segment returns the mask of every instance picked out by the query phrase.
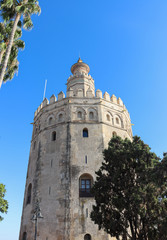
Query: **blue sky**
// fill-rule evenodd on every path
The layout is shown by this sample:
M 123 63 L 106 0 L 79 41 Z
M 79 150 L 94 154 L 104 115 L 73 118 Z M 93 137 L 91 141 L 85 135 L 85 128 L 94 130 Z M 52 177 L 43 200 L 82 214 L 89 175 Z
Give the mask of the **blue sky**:
M 26 44 L 25 50 L 19 54 L 20 67 L 18 75 L 10 82 L 5 83 L 0 90 L 0 117 L 1 121 L 0 128 L 0 181 L 6 185 L 7 192 L 6 197 L 9 202 L 9 211 L 0 224 L 0 240 L 18 240 L 22 208 L 32 129 L 31 121 L 33 123 L 34 112 L 42 101 L 45 81 L 47 79 L 46 97 L 49 99 L 52 94 L 57 95 L 61 91 L 66 92 L 66 81 L 70 74 L 70 68 L 78 59 L 79 55 L 90 67 L 90 73 L 94 79 L 96 88 L 122 98 L 130 114 L 133 125 L 133 134 L 138 135 L 147 143 L 158 156 L 162 156 L 163 152 L 167 151 L 167 128 L 166 124 L 167 114 L 167 12 L 167 0 L 108 0 L 102 1 L 96 0 L 72 1 L 39 1 L 43 12 L 39 17 L 33 15 L 34 28 L 29 32 L 24 31 L 22 38 Z

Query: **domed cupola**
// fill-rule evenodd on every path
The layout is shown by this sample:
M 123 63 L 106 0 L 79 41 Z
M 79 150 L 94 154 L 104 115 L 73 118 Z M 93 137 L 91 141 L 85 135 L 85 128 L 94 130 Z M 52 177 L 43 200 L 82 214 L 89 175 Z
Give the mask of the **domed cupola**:
M 74 96 L 77 96 L 77 92 L 79 91 L 83 91 L 83 97 L 86 97 L 87 90 L 92 91 L 93 97 L 94 95 L 95 88 L 94 86 L 94 82 L 93 78 L 89 75 L 90 68 L 89 68 L 88 64 L 85 63 L 79 58 L 77 62 L 78 63 L 73 64 L 71 68 L 71 71 L 73 75 L 70 76 L 67 81 L 67 91 L 72 88 L 74 93 Z
M 79 58 L 77 62 L 78 63 L 73 64 L 71 68 L 71 71 L 73 75 L 80 74 L 78 73 L 83 73 L 88 74 L 90 70 L 89 66 L 85 63 Z

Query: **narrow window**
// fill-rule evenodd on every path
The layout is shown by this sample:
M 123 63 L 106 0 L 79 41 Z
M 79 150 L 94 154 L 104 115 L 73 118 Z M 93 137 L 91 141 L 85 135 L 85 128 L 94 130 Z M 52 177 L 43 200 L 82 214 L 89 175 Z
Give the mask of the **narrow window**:
M 52 169 L 53 161 L 53 160 L 51 160 L 51 167 Z
M 110 121 L 110 115 L 108 114 L 106 115 L 107 121 Z
M 27 199 L 26 203 L 27 205 L 31 203 L 31 194 L 32 188 L 32 184 L 30 183 L 28 187 L 27 195 Z
M 35 150 L 36 146 L 36 141 L 35 141 L 33 146 L 33 150 Z
M 77 116 L 80 120 L 82 117 L 82 112 L 80 110 L 77 115 Z
M 117 116 L 116 121 L 116 123 L 119 124 L 119 120 Z
M 94 119 L 94 115 L 93 112 L 90 112 L 89 115 L 89 119 L 92 119 L 90 120 Z
M 51 125 L 53 121 L 53 118 L 51 116 L 49 119 L 49 125 Z
M 112 134 L 113 137 L 116 137 L 117 135 L 116 131 L 115 133 L 114 131 Z
M 27 233 L 25 231 L 23 234 L 22 240 L 27 240 Z
M 86 137 L 88 137 L 88 130 L 89 129 L 85 128 L 83 130 L 83 135 L 84 139 Z
M 54 132 L 56 131 L 52 132 L 52 141 L 55 141 L 56 139 L 56 132 Z
M 63 119 L 63 115 L 61 113 L 59 116 L 59 121 L 62 121 Z
M 51 193 L 51 187 L 49 187 L 49 196 Z
M 90 234 L 86 234 L 84 237 L 84 240 L 91 240 L 91 235 Z
M 86 218 L 88 218 L 88 208 L 86 208 Z
M 87 154 L 85 157 L 85 162 L 87 165 Z

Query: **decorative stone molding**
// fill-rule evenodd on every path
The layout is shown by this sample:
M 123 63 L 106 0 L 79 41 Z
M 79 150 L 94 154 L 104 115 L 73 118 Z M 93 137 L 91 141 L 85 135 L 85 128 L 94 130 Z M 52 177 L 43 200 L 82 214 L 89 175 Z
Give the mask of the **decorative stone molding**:
M 58 95 L 58 101 L 63 100 L 61 99 L 65 98 L 65 94 L 61 91 Z
M 110 97 L 109 93 L 105 92 L 103 96 L 105 100 L 110 101 Z
M 56 103 L 56 98 L 54 94 L 50 97 L 50 104 L 54 103 L 55 101 Z
M 93 93 L 91 89 L 89 88 L 86 93 L 86 97 L 91 98 L 93 97 Z
M 102 98 L 102 91 L 98 89 L 96 91 L 96 97 L 98 98 Z
M 74 93 L 73 94 L 73 89 L 71 87 L 66 93 L 66 97 L 73 97 Z
M 48 99 L 46 97 L 43 101 L 43 107 L 47 106 L 49 103 Z
M 115 95 L 113 94 L 111 97 L 111 102 L 118 104 L 117 103 L 117 99 Z
M 117 103 L 121 106 L 123 106 L 123 102 L 121 98 L 120 97 L 117 99 Z
M 79 97 L 83 97 L 83 89 L 78 89 L 77 92 L 76 96 Z

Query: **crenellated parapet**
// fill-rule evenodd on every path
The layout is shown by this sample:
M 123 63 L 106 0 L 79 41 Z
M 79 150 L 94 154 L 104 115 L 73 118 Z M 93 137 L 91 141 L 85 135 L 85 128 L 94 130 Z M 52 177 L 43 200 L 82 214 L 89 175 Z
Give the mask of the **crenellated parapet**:
M 84 98 L 84 94 L 83 89 L 79 88 L 78 90 L 77 88 L 77 92 L 73 92 L 75 91 L 71 88 L 69 88 L 66 93 L 66 97 L 65 95 L 62 91 L 59 93 L 57 99 L 56 96 L 53 94 L 50 98 L 50 102 L 46 97 L 43 101 L 39 106 L 35 112 L 35 117 L 37 116 L 40 111 L 44 108 L 53 104 L 56 104 L 60 102 L 61 101 L 71 99 L 80 99 L 87 100 L 92 99 L 96 101 L 99 99 L 115 105 L 123 108 L 121 108 L 124 113 L 127 112 L 127 113 L 129 117 L 129 114 L 121 98 L 119 96 L 118 98 L 113 94 L 110 98 L 110 94 L 107 92 L 106 92 L 103 94 L 101 90 L 97 89 L 96 92 L 95 96 L 92 91 L 91 88 L 88 88 L 86 92 L 86 96 Z

